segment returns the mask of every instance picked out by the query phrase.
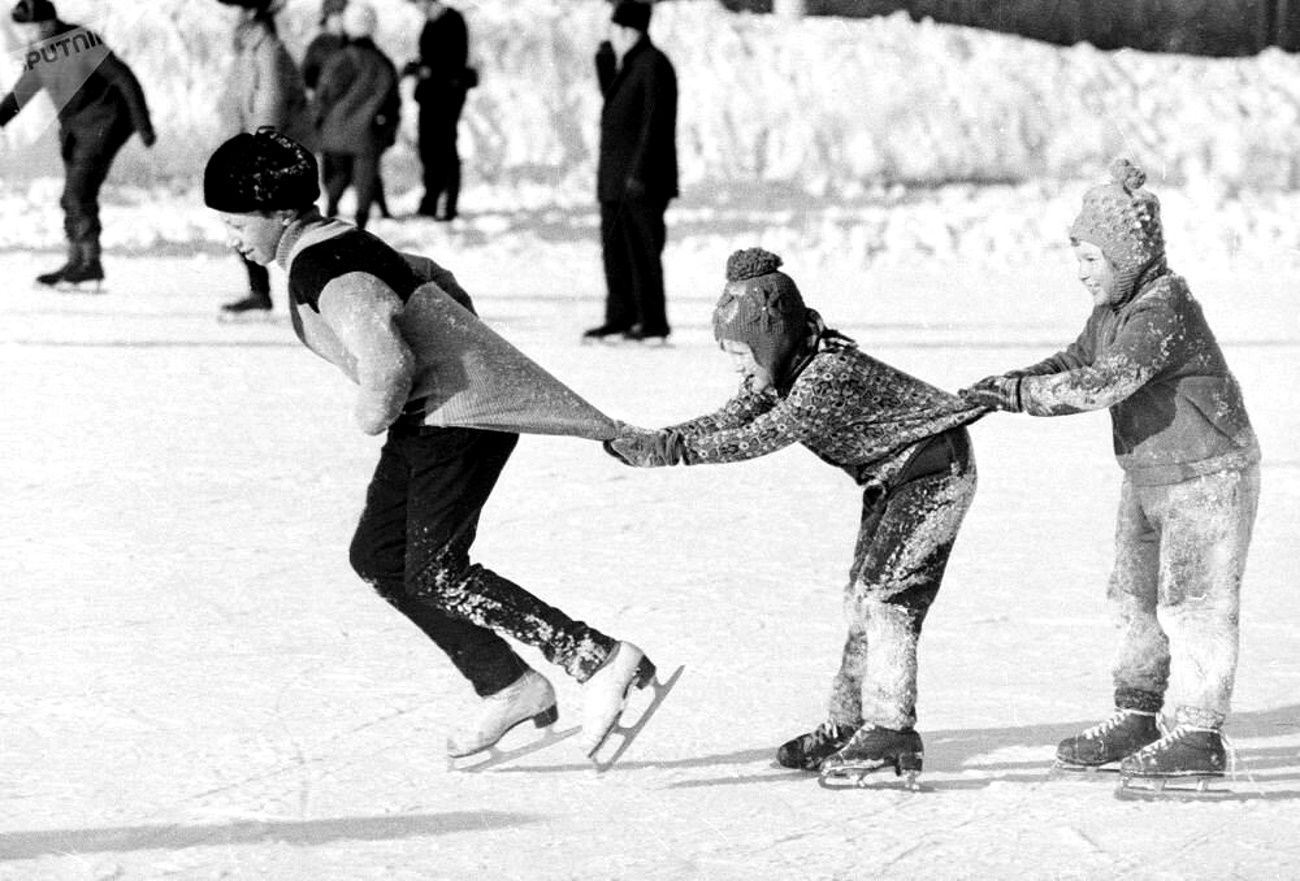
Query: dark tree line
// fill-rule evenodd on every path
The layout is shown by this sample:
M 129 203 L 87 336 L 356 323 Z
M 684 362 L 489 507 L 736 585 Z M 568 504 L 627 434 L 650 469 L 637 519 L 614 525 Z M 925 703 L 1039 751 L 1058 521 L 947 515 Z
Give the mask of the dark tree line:
M 1273 45 L 1292 52 L 1300 48 L 1300 0 L 804 0 L 804 12 L 809 15 L 869 17 L 904 11 L 915 19 L 930 18 L 936 21 L 1008 33 L 1066 46 L 1085 42 L 1102 49 L 1132 48 L 1146 51 L 1215 56 L 1251 55 Z M 735 11 L 771 12 L 774 0 L 721 0 L 724 6 Z

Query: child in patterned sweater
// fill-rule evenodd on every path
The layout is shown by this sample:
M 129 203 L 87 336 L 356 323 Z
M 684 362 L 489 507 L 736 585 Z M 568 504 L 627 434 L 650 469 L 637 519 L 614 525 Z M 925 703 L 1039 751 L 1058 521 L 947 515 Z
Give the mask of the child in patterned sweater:
M 849 629 L 839 670 L 832 682 L 827 721 L 778 748 L 777 760 L 782 766 L 826 773 L 841 765 L 919 773 L 923 746 L 916 730 L 917 643 L 923 620 L 938 591 L 954 540 L 975 491 L 976 471 L 966 426 L 985 411 L 862 353 L 851 339 L 827 328 L 816 311 L 807 308 L 794 281 L 780 270 L 781 257 L 758 248 L 736 251 L 727 262 L 727 282 L 713 315 L 715 337 L 743 375 L 740 392 L 717 412 L 655 431 L 625 426 L 620 436 L 606 443 L 608 452 L 635 467 L 743 462 L 800 442 L 823 460 L 846 471 L 863 489 L 863 514 L 845 598 Z

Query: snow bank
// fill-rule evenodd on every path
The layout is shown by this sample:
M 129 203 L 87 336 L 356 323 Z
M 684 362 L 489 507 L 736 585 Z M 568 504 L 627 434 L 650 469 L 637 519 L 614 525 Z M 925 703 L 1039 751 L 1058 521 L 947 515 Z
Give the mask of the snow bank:
M 1218 59 L 1047 45 L 1008 35 L 910 20 L 904 14 L 864 20 L 813 18 L 792 22 L 769 16 L 736 15 L 702 0 L 659 4 L 651 33 L 677 65 L 682 87 L 679 139 L 685 188 L 699 192 L 731 182 L 781 183 L 818 195 L 852 197 L 878 181 L 932 185 L 950 182 L 1013 182 L 1091 178 L 1118 152 L 1132 154 L 1167 184 L 1210 181 L 1229 190 L 1292 188 L 1300 175 L 1300 84 L 1291 58 L 1277 49 L 1249 59 Z M 524 4 L 486 1 L 465 5 L 483 85 L 471 95 L 461 140 L 472 180 L 503 184 L 529 180 L 585 196 L 593 181 L 599 104 L 590 55 L 603 33 L 608 8 L 602 0 L 538 0 Z M 197 173 L 206 148 L 221 138 L 211 109 L 222 81 L 233 11 L 214 2 L 109 3 L 105 0 L 61 0 L 63 16 L 97 27 L 143 79 L 161 136 L 156 151 L 127 150 L 117 179 L 141 182 Z M 380 43 L 399 63 L 412 54 L 421 19 L 404 0 L 373 0 L 381 13 Z M 316 0 L 289 0 L 280 24 L 287 43 L 299 54 L 315 27 Z M 0 162 L 7 177 L 33 165 L 24 148 L 48 121 L 29 110 Z M 401 179 L 413 179 L 414 104 L 408 104 L 403 136 L 389 163 Z M 13 63 L 0 76 L 12 79 Z

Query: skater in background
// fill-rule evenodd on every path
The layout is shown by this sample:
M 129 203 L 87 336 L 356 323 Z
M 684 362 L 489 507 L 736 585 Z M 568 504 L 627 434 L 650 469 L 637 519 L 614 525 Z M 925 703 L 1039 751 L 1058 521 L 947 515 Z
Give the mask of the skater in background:
M 323 0 L 319 23 L 320 31 L 310 42 L 305 51 L 302 64 L 302 72 L 309 102 L 314 100 L 321 72 L 334 55 L 344 48 L 347 42 L 342 15 L 347 8 L 348 0 Z M 381 175 L 377 167 L 374 194 L 374 200 L 381 217 L 389 220 L 392 216 L 387 204 Z
M 477 71 L 469 65 L 469 36 L 466 22 L 460 11 L 440 0 L 411 0 L 426 18 L 418 43 L 418 58 L 409 62 L 403 70 L 404 75 L 415 77 L 414 98 L 419 107 L 418 128 L 418 149 L 423 172 L 424 193 L 417 213 L 447 223 L 457 217 L 462 174 L 457 142 L 459 121 L 470 89 L 477 85 Z
M 58 114 L 60 151 L 66 177 L 61 199 L 68 256 L 62 267 L 37 277 L 37 283 L 50 286 L 103 281 L 104 275 L 101 259 L 99 193 L 118 152 L 134 131 L 148 148 L 156 141 L 143 90 L 131 69 L 106 46 L 100 36 L 80 26 L 60 20 L 50 0 L 20 0 L 12 9 L 12 18 L 28 41 L 27 59 L 44 48 L 48 53 L 25 65 L 11 92 L 0 100 L 0 129 L 13 119 L 41 89 L 47 92 Z
M 583 741 L 592 753 L 617 722 L 627 689 L 654 678 L 654 666 L 634 644 L 618 641 L 553 607 L 469 558 L 481 512 L 519 438 L 510 432 L 426 425 L 427 394 L 438 387 L 433 363 L 447 354 L 430 351 L 431 317 L 443 292 L 472 312 L 472 301 L 450 273 L 427 258 L 401 254 L 374 236 L 317 212 L 318 170 L 311 151 L 270 129 L 231 138 L 210 157 L 204 175 L 205 204 L 219 212 L 236 247 L 263 265 L 276 260 L 288 274 L 289 308 L 299 340 L 358 384 L 354 414 L 362 432 L 386 435 L 349 554 L 356 572 L 440 647 L 481 697 L 478 714 L 456 733 L 448 747 L 454 757 L 487 751 L 512 727 L 532 719 L 539 727 L 556 719 L 556 693 L 547 679 L 526 664 L 502 637 L 507 636 L 533 647 L 584 685 Z M 487 386 L 504 397 L 510 390 L 488 381 Z M 464 364 L 482 363 L 465 355 Z
M 352 0 L 342 15 L 346 44 L 331 57 L 321 72 L 314 99 L 319 141 L 321 146 L 328 216 L 337 214 L 340 199 L 349 186 L 354 188 L 356 199 L 354 220 L 357 228 L 366 228 L 378 192 L 382 191 L 381 172 L 382 155 L 395 143 L 400 117 L 400 98 L 397 73 L 392 61 L 372 42 L 378 18 L 373 8 L 361 0 Z
M 1222 774 L 1226 759 L 1220 729 L 1227 717 L 1237 662 L 1239 592 L 1259 496 L 1259 448 L 1238 386 L 1187 282 L 1168 267 L 1158 198 L 1144 188 L 1145 173 L 1124 159 L 1111 167 L 1111 180 L 1088 191 L 1070 231 L 1080 278 L 1095 304 L 1082 332 L 1070 347 L 1034 365 L 980 380 L 962 393 L 970 402 L 1001 410 L 1049 417 L 1109 408 L 1115 452 L 1123 472 L 1114 565 L 1107 594 L 1119 635 L 1113 670 L 1115 712 L 1104 722 L 1060 743 L 1057 754 L 1060 767 L 1101 767 L 1118 762 L 1122 774 L 1134 778 Z M 1162 732 L 1158 717 L 1162 710 L 1172 714 L 1172 726 Z
M 275 18 L 281 6 L 280 0 L 219 0 L 224 4 L 238 7 L 240 11 L 232 39 L 234 58 L 229 70 L 221 106 L 225 129 L 230 134 L 255 130 L 261 126 L 272 126 L 307 144 L 312 144 L 312 127 L 303 78 L 297 66 L 278 35 Z M 273 307 L 269 274 L 266 268 L 240 255 L 249 281 L 247 295 L 221 306 L 222 317 L 233 318 L 270 313 Z
M 597 75 L 604 102 L 601 116 L 597 192 L 601 213 L 602 255 L 607 288 L 604 322 L 584 332 L 586 340 L 618 336 L 635 341 L 666 339 L 671 331 L 666 315 L 662 253 L 666 243 L 665 215 L 669 202 L 679 194 L 675 134 L 678 96 L 676 74 L 668 57 L 653 44 L 648 34 L 651 4 L 637 0 L 618 0 L 612 11 L 609 39 L 601 44 L 596 56 Z
M 939 589 L 953 543 L 976 488 L 975 464 L 966 425 L 984 412 L 861 352 L 852 340 L 826 327 L 818 313 L 806 306 L 793 279 L 779 270 L 781 258 L 758 248 L 734 252 L 727 262 L 725 287 L 713 314 L 714 335 L 743 377 L 739 393 L 715 413 L 655 431 L 627 427 L 605 447 L 626 464 L 643 467 L 714 464 L 750 460 L 800 442 L 829 464 L 843 469 L 863 490 L 862 518 L 844 601 L 850 627 L 839 670 L 832 683 L 827 721 L 779 747 L 776 757 L 782 766 L 826 773 L 841 765 L 870 770 L 887 766 L 912 774 L 921 770 L 922 740 L 916 731 L 917 643 L 925 616 Z

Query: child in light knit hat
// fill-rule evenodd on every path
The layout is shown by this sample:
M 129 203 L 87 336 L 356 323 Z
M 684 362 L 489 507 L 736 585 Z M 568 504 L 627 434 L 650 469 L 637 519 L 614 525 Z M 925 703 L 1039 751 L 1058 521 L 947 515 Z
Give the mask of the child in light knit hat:
M 1223 775 L 1226 756 L 1219 730 L 1228 714 L 1237 661 L 1239 592 L 1259 494 L 1259 448 L 1237 384 L 1188 284 L 1168 268 L 1159 204 L 1140 169 L 1122 158 L 1111 165 L 1110 181 L 1088 190 L 1070 232 L 1081 279 L 1095 305 L 1079 338 L 1066 349 L 1032 366 L 982 379 L 961 393 L 968 401 L 995 409 L 1048 417 L 1108 408 L 1112 418 L 1114 448 L 1124 475 L 1116 535 L 1116 557 L 1107 595 L 1119 628 L 1119 645 L 1113 668 L 1115 712 L 1109 719 L 1058 745 L 1058 766 L 1071 769 L 1118 765 L 1127 783 L 1156 778 Z M 1163 737 L 1156 719 L 1163 708 L 1172 713 L 1174 725 Z
M 973 497 L 977 478 L 966 425 L 984 411 L 863 353 L 852 340 L 826 327 L 818 313 L 807 307 L 793 279 L 780 270 L 781 258 L 757 247 L 736 252 L 728 259 L 724 290 L 713 314 L 715 337 L 743 375 L 739 393 L 715 413 L 655 431 L 627 427 L 605 448 L 627 464 L 643 467 L 740 462 L 800 442 L 825 461 L 846 471 L 863 490 L 863 514 L 844 602 L 849 626 L 840 669 L 832 683 L 827 721 L 777 749 L 779 764 L 834 776 L 889 767 L 912 778 L 922 769 L 922 741 L 916 730 L 916 646 L 924 618 L 937 593 L 959 527 Z

